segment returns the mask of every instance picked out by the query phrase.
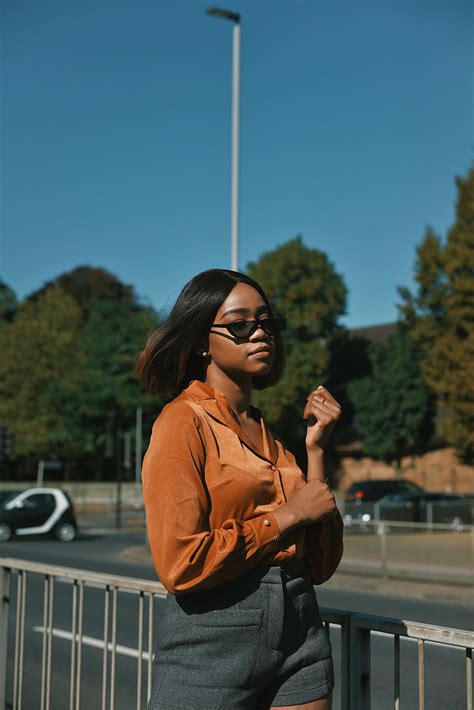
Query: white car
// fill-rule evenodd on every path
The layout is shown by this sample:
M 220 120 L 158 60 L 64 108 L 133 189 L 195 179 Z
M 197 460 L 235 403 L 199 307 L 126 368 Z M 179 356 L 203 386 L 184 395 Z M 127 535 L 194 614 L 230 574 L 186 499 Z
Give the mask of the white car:
M 38 487 L 24 490 L 8 491 L 0 491 L 0 542 L 8 541 L 13 535 L 19 536 L 30 535 L 52 535 L 62 542 L 71 542 L 77 536 L 77 525 L 72 500 L 66 492 L 57 488 Z

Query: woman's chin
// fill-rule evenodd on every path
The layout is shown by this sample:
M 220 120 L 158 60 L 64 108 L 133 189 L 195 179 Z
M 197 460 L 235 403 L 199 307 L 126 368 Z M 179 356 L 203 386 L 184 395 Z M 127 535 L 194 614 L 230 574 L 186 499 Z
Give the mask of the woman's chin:
M 272 361 L 268 362 L 262 361 L 260 362 L 255 364 L 252 368 L 252 372 L 254 376 L 258 376 L 266 374 L 271 370 L 273 363 Z

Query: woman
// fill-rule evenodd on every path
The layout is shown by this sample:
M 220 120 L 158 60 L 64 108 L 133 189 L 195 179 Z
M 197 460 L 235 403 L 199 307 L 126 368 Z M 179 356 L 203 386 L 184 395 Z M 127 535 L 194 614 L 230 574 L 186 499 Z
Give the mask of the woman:
M 306 439 L 308 465 L 306 477 L 292 455 L 268 429 L 259 410 L 250 404 L 252 388 L 261 389 L 277 383 L 284 371 L 284 352 L 280 332 L 285 320 L 276 318 L 262 288 L 245 274 L 214 268 L 197 275 L 184 287 L 166 322 L 151 336 L 138 361 L 136 374 L 152 393 L 172 393 L 176 399 L 166 405 L 155 422 L 143 466 L 142 479 L 150 549 L 159 578 L 168 591 L 158 631 L 153 688 L 148 710 L 241 710 L 277 708 L 315 710 L 330 710 L 334 681 L 330 641 L 321 622 L 313 585 L 322 583 L 334 573 L 342 556 L 342 520 L 324 476 L 323 449 L 342 410 L 327 390 L 321 386 L 309 394 L 301 415 L 308 421 Z

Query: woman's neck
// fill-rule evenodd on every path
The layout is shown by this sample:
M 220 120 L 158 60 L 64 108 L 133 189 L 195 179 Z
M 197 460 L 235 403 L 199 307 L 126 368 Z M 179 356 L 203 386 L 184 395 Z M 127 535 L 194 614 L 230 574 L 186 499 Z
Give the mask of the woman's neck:
M 205 381 L 209 386 L 225 395 L 228 404 L 233 412 L 244 419 L 250 415 L 251 381 L 239 384 L 225 376 L 208 372 Z

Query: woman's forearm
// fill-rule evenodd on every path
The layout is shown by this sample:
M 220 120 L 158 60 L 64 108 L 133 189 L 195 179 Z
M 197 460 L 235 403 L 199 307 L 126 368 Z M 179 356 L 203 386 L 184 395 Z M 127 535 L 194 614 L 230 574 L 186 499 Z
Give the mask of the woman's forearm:
M 326 477 L 324 467 L 324 450 L 320 447 L 316 447 L 314 448 L 307 448 L 307 459 L 308 463 L 307 468 L 307 480 L 318 479 L 322 481 L 326 481 Z
M 293 502 L 290 498 L 290 501 L 272 511 L 275 518 L 280 529 L 280 535 L 283 536 L 302 523 Z M 307 472 L 307 481 L 316 479 L 323 482 L 326 480 L 323 461 L 324 451 L 320 446 L 315 448 L 307 448 L 308 463 Z

